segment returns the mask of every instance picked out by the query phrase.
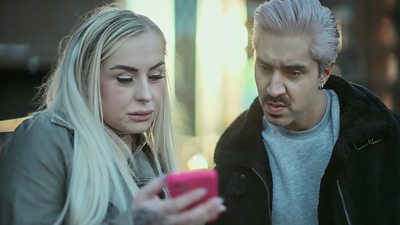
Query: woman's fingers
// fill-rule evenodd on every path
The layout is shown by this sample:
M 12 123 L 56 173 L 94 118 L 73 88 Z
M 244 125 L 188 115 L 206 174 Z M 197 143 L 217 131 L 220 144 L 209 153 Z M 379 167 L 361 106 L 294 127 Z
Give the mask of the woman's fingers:
M 141 207 L 143 202 L 148 201 L 155 198 L 158 198 L 158 195 L 162 190 L 165 184 L 165 177 L 159 177 L 154 179 L 142 188 L 140 190 L 133 203 L 133 209 L 136 209 Z
M 218 214 L 226 210 L 226 208 L 223 204 L 223 200 L 219 197 L 216 197 L 211 199 L 204 203 L 182 212 L 175 215 L 173 215 L 169 216 L 169 220 L 171 224 L 178 225 L 196 224 L 203 223 L 210 221 L 217 218 Z
M 186 208 L 195 202 L 198 201 L 206 195 L 207 193 L 206 189 L 202 188 L 198 188 L 198 189 L 193 190 L 176 197 L 172 199 L 168 200 L 168 204 L 166 204 L 166 206 L 165 211 L 168 213 L 172 213 L 179 212 Z
M 162 218 L 163 223 L 174 225 L 190 225 L 208 222 L 217 218 L 218 214 L 226 210 L 226 208 L 223 204 L 223 200 L 219 197 L 212 198 L 204 202 L 198 203 L 207 194 L 207 190 L 203 188 L 198 188 L 171 199 L 163 200 L 159 199 L 158 195 L 165 186 L 165 181 L 164 177 L 160 177 L 154 179 L 140 190 L 133 203 L 132 207 L 135 212 L 135 218 L 149 222 L 153 221 L 149 218 Z M 146 214 L 142 211 L 149 212 L 152 216 L 146 219 Z M 148 223 L 151 224 L 159 224 L 160 220 L 156 223 Z M 194 202 L 197 205 L 193 206 Z

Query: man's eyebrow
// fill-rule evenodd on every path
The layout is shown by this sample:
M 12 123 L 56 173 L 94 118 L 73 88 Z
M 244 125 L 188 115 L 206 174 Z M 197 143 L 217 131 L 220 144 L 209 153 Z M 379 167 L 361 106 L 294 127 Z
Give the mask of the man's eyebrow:
M 301 70 L 303 71 L 307 69 L 307 67 L 303 65 L 299 64 L 293 64 L 295 65 L 290 65 L 284 66 L 284 68 L 292 70 Z
M 297 70 L 307 70 L 307 67 L 305 65 L 299 64 L 294 64 L 292 65 L 282 65 L 281 67 L 286 69 Z M 263 60 L 257 57 L 256 59 L 256 63 L 264 66 L 272 66 L 271 64 L 266 61 Z
M 267 66 L 271 66 L 271 64 L 265 61 L 258 57 L 256 59 L 256 63 L 259 64 Z
M 136 72 L 140 71 L 136 68 L 130 66 L 122 65 L 118 65 L 111 67 L 110 70 L 119 69 L 135 72 Z M 149 70 L 152 70 L 160 66 L 165 64 L 165 62 L 163 61 L 161 61 L 156 64 L 150 67 Z

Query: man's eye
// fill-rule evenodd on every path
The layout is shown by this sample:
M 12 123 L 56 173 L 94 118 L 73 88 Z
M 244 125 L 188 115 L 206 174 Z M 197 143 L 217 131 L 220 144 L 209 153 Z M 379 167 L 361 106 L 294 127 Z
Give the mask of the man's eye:
M 301 71 L 288 71 L 288 74 L 291 76 L 295 77 L 299 76 L 303 74 Z
M 150 80 L 155 81 L 162 79 L 166 76 L 163 75 L 150 75 L 149 78 Z
M 132 77 L 126 76 L 121 76 L 116 78 L 119 83 L 122 84 L 128 84 L 132 82 L 133 81 Z

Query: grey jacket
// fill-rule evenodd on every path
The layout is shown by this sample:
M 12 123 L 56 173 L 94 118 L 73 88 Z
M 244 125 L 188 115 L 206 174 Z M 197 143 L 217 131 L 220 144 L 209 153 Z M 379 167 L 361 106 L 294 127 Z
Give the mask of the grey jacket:
M 74 130 L 64 115 L 60 113 L 44 111 L 39 113 L 23 122 L 15 131 L 13 135 L 5 145 L 0 155 L 0 224 L 4 224 L 11 225 L 16 224 L 20 225 L 35 224 L 41 225 L 54 223 L 60 214 L 65 202 L 67 187 L 70 179 L 73 153 L 73 140 Z M 103 223 L 103 224 L 124 225 L 129 224 L 133 224 L 133 217 L 131 211 L 121 212 L 115 207 L 111 207 Z M 153 176 L 148 171 L 153 171 L 149 163 L 144 162 L 139 166 L 141 171 L 147 171 L 147 176 Z M 148 180 L 152 177 L 143 177 L 143 180 Z

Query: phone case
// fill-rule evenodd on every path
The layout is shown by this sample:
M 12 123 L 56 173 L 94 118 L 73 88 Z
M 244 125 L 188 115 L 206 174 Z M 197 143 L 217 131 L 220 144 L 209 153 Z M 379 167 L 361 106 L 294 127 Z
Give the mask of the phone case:
M 213 169 L 198 169 L 200 170 L 195 170 L 184 172 L 170 173 L 172 174 L 167 175 L 166 179 L 166 183 L 169 194 L 172 198 L 180 195 L 181 194 L 197 188 L 207 188 L 207 194 L 203 198 L 187 207 L 186 210 L 213 197 L 218 196 L 218 176 L 217 172 Z

